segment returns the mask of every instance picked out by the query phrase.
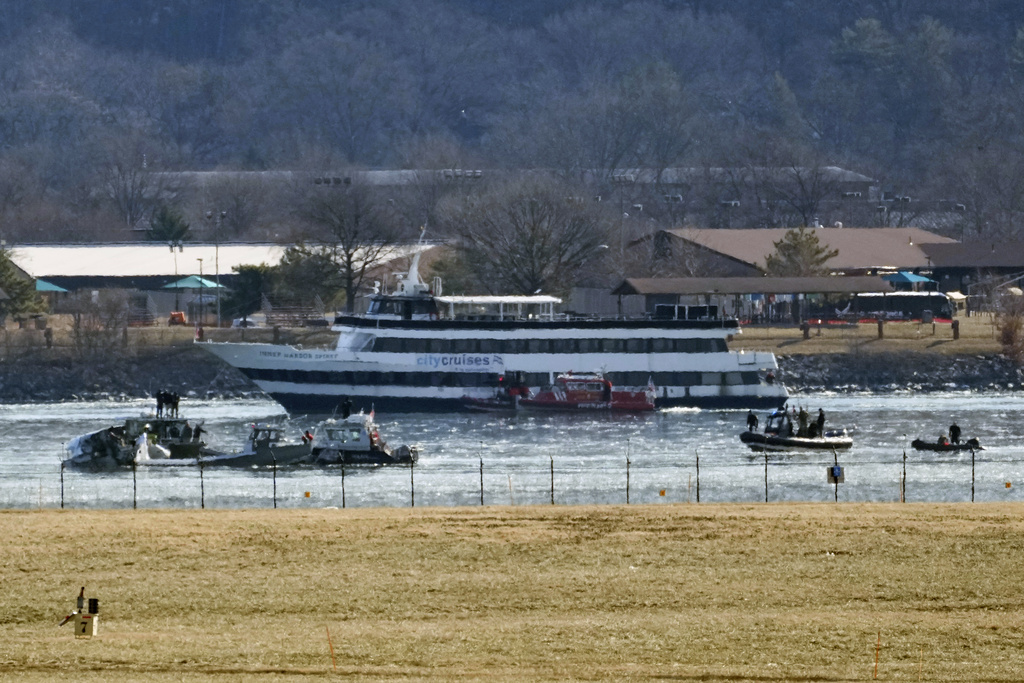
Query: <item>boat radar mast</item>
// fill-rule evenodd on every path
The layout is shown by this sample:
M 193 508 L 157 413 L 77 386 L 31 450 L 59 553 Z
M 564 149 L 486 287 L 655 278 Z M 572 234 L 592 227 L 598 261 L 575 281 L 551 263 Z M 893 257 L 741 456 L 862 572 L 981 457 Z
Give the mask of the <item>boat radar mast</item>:
M 429 294 L 429 288 L 421 279 L 418 272 L 420 259 L 423 249 L 421 248 L 424 243 L 425 227 L 420 227 L 421 234 L 417 246 L 417 250 L 412 258 L 409 269 L 406 273 L 400 273 L 396 274 L 396 288 L 393 294 L 395 296 L 407 296 L 414 297 Z

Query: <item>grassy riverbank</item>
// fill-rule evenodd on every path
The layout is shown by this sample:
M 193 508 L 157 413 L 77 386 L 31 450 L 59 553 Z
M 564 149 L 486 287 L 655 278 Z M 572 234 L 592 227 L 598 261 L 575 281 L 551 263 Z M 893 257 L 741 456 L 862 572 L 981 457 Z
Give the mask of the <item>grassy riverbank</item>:
M 910 351 L 951 355 L 1000 353 L 1001 349 L 993 316 L 985 314 L 959 319 L 960 338 L 954 341 L 951 323 L 887 322 L 880 340 L 876 322 L 841 326 L 812 326 L 807 340 L 797 325 L 746 325 L 730 344 L 733 349 L 764 350 L 787 354 L 857 353 Z M 195 331 L 189 327 L 142 327 L 123 330 L 98 331 L 77 340 L 66 323 L 56 324 L 52 339 L 53 348 L 47 349 L 43 330 L 17 329 L 0 330 L 0 348 L 6 358 L 13 359 L 26 354 L 78 357 L 85 353 L 135 353 L 155 349 L 192 346 Z M 334 345 L 337 335 L 325 328 L 237 329 L 206 328 L 203 335 L 210 341 L 277 342 L 311 347 Z
M 880 339 L 877 322 L 863 323 L 846 326 L 811 326 L 807 340 L 797 326 L 744 326 L 742 332 L 730 344 L 730 348 L 737 350 L 761 350 L 786 355 L 816 355 L 834 353 L 869 354 L 876 353 L 913 353 L 955 356 L 1001 353 L 1002 349 L 993 315 L 981 315 L 959 319 L 959 339 L 954 339 L 951 323 L 922 324 L 917 322 L 886 322 Z
M 423 680 L 667 679 L 681 681 L 872 680 L 879 634 L 878 679 L 1019 681 L 1024 654 L 1024 563 L 1024 509 L 1019 505 L 808 505 L 774 504 L 436 509 L 189 511 L 9 511 L 0 513 L 4 640 L 0 653 L 0 677 L 9 680 L 291 680 Z M 101 602 L 100 637 L 76 642 L 69 626 L 57 628 L 81 587 Z M 331 630 L 336 672 L 326 635 Z

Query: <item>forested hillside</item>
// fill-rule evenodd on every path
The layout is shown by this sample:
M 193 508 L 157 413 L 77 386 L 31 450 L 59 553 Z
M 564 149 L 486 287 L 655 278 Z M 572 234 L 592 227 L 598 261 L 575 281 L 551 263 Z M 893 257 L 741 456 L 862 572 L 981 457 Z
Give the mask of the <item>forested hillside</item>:
M 957 236 L 967 240 L 1013 234 L 1024 203 L 1021 120 L 1024 98 L 1024 3 L 1008 0 L 795 0 L 645 1 L 593 0 L 116 0 L 0 2 L 0 217 L 8 240 L 120 239 L 147 222 L 152 206 L 132 207 L 132 190 L 149 174 L 168 171 L 375 168 L 547 168 L 573 181 L 589 170 L 735 167 L 759 168 L 840 166 L 876 179 L 881 187 L 896 194 L 951 202 L 963 212 Z M 267 226 L 289 213 L 279 203 L 248 216 L 231 211 L 232 236 L 282 236 Z M 206 197 L 203 206 L 184 207 L 194 218 L 206 206 L 222 210 L 226 200 Z

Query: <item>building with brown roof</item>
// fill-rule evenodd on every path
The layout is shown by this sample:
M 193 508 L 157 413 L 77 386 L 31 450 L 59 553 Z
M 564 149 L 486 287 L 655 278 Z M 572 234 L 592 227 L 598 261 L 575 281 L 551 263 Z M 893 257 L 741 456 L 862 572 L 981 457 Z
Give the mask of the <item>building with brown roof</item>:
M 943 291 L 959 291 L 974 295 L 986 295 L 1019 282 L 1024 276 L 1024 241 L 1003 241 L 984 243 L 936 243 L 924 245 L 922 249 L 929 261 L 929 268 L 932 272 L 931 277 L 939 283 L 939 289 Z
M 715 315 L 721 314 L 747 319 L 755 319 L 762 316 L 766 319 L 802 319 L 808 317 L 810 301 L 817 309 L 827 308 L 826 300 L 847 300 L 860 293 L 893 292 L 892 284 L 876 276 L 821 276 L 817 277 L 730 277 L 708 278 L 626 278 L 611 294 L 619 298 L 620 306 L 623 298 L 643 297 L 645 313 L 655 315 L 666 307 L 685 306 L 689 315 L 692 308 L 713 310 Z
M 954 240 L 918 228 L 811 228 L 823 248 L 839 252 L 825 264 L 833 273 L 849 275 L 872 275 L 899 270 L 916 271 L 930 269 L 933 261 L 924 250 L 925 245 L 960 245 Z M 748 229 L 709 229 L 682 228 L 659 231 L 655 236 L 658 254 L 669 260 L 680 254 L 697 255 L 702 274 L 713 276 L 757 276 L 764 273 L 767 257 L 775 251 L 775 243 L 781 240 L 790 229 L 782 228 Z

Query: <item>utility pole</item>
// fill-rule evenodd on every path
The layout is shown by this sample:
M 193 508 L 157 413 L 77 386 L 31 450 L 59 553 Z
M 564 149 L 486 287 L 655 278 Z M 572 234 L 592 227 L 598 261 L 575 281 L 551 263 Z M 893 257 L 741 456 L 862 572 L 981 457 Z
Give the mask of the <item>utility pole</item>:
M 182 251 L 183 251 L 183 243 L 179 240 L 173 240 L 168 242 L 172 254 L 174 259 L 175 277 L 175 283 L 177 283 L 178 279 L 177 253 Z M 179 297 L 180 291 L 180 287 L 175 286 L 175 311 L 180 311 L 180 301 Z M 175 250 L 177 247 L 177 252 Z
M 204 302 L 203 301 L 203 271 L 202 266 L 203 258 L 197 258 L 199 265 L 199 288 L 198 309 L 196 317 L 196 327 L 197 331 L 202 329 L 202 318 Z M 199 336 L 197 332 L 197 339 Z
M 214 233 L 215 241 L 215 269 L 216 295 L 216 311 L 217 327 L 221 327 L 221 291 L 219 279 L 219 236 L 222 226 L 223 221 L 227 214 L 227 211 L 221 211 L 216 214 L 215 229 Z M 208 210 L 206 216 L 208 221 L 212 221 L 214 217 L 214 212 Z

